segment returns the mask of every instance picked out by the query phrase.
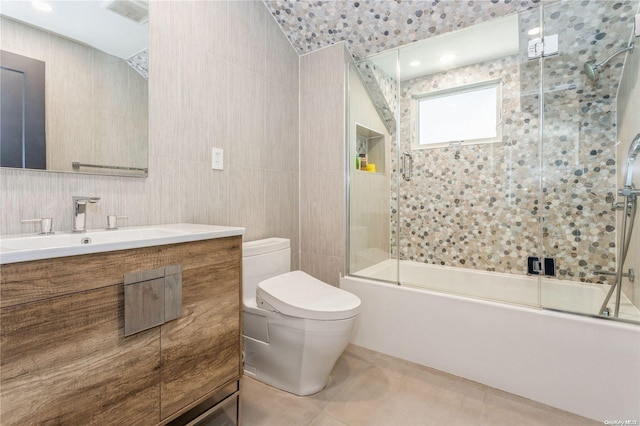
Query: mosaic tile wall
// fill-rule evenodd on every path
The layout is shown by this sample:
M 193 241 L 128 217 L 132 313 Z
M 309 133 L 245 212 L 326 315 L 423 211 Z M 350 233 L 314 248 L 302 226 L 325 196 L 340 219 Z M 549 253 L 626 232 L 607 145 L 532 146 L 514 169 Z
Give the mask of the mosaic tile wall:
M 416 105 L 412 95 L 464 85 L 503 76 L 503 143 L 471 145 L 449 148 L 413 150 L 413 179 L 400 185 L 400 226 L 399 247 L 401 259 L 503 272 L 522 273 L 527 254 L 534 254 L 538 237 L 537 228 L 537 132 L 528 132 L 526 128 L 537 126 L 537 111 L 524 111 L 521 107 L 518 57 L 512 56 L 492 62 L 473 65 L 451 71 L 404 82 L 401 86 L 401 111 L 400 146 L 402 152 L 411 150 L 411 122 L 412 110 Z
M 400 186 L 400 258 L 431 263 L 521 274 L 526 272 L 526 255 L 538 253 L 557 258 L 559 278 L 602 283 L 606 277 L 593 273 L 594 270 L 614 270 L 616 253 L 615 216 L 610 207 L 615 190 L 616 163 L 615 158 L 615 94 L 624 56 L 618 58 L 595 85 L 580 74 L 585 60 L 608 57 L 610 51 L 625 45 L 630 33 L 630 18 L 637 6 L 637 2 L 618 3 L 583 2 L 577 17 L 574 9 L 566 3 L 547 6 L 545 23 L 548 33 L 560 33 L 560 55 L 543 59 L 544 100 L 543 197 L 538 201 L 538 167 L 539 99 L 537 92 L 540 64 L 516 56 L 489 63 L 479 64 L 403 83 L 401 87 L 401 117 L 410 117 L 412 95 L 503 76 L 503 143 L 414 151 L 414 179 Z M 410 149 L 410 120 L 401 120 L 401 151 Z M 521 14 L 522 32 L 530 27 L 528 20 L 536 20 L 537 14 Z M 538 247 L 538 217 L 543 217 L 543 247 Z M 399 238 L 392 233 L 392 248 Z M 612 16 L 615 9 L 616 20 L 602 17 Z
M 591 1 L 581 3 L 578 9 L 570 1 L 548 5 L 545 9 L 545 31 L 550 34 L 559 34 L 561 54 L 544 59 L 543 74 L 544 97 L 543 194 L 541 207 L 545 220 L 543 228 L 543 249 L 549 256 L 560 258 L 558 271 L 560 278 L 591 282 L 607 282 L 607 277 L 593 273 L 598 270 L 614 271 L 617 257 L 616 234 L 616 215 L 611 206 L 616 190 L 616 95 L 625 59 L 624 55 L 617 56 L 603 72 L 598 82 L 592 84 L 583 73 L 583 64 L 588 61 L 602 61 L 627 44 L 632 31 L 632 17 L 638 10 L 638 1 L 616 2 Z

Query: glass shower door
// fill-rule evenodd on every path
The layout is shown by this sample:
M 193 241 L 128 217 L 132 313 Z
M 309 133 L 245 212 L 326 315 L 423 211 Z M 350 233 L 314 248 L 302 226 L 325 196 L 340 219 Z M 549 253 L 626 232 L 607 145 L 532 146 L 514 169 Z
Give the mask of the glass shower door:
M 542 58 L 544 114 L 542 156 L 543 192 L 540 205 L 543 215 L 543 257 L 555 260 L 555 276 L 546 277 L 542 283 L 542 307 L 590 315 L 617 316 L 622 319 L 640 321 L 639 293 L 629 279 L 629 270 L 640 265 L 639 237 L 637 231 L 622 271 L 625 275 L 606 304 L 607 295 L 613 290 L 621 260 L 623 212 L 625 202 L 617 193 L 623 186 L 622 177 L 626 172 L 626 159 L 632 136 L 638 132 L 638 106 L 626 101 L 637 97 L 638 54 L 630 55 L 625 50 L 633 39 L 633 16 L 638 13 L 638 1 L 622 3 L 603 1 L 584 2 L 577 8 L 569 0 L 542 6 L 545 41 L 557 37 L 558 52 Z M 595 65 L 613 55 L 612 61 L 602 66 Z M 616 309 L 616 299 L 621 302 Z
M 432 38 L 400 49 L 400 109 L 399 164 L 393 168 L 401 170 L 399 192 L 399 246 L 400 282 L 404 285 L 529 306 L 539 306 L 539 277 L 527 276 L 528 256 L 538 256 L 540 235 L 538 203 L 540 187 L 539 182 L 539 60 L 529 61 L 527 54 L 527 32 L 531 26 L 538 26 L 539 13 L 538 9 L 491 20 L 462 30 Z M 418 75 L 413 65 L 418 61 L 435 65 Z M 457 57 L 452 56 L 451 50 L 458 48 Z M 481 49 L 472 46 L 489 46 Z
M 349 70 L 348 158 L 349 194 L 349 212 L 348 217 L 349 235 L 348 268 L 351 275 L 377 280 L 397 283 L 397 251 L 395 243 L 397 209 L 393 195 L 396 191 L 392 157 L 396 155 L 397 78 L 396 74 L 397 51 L 393 50 L 350 65 Z
M 620 2 L 586 1 L 575 7 L 575 2 L 565 0 L 542 5 L 398 48 L 351 64 L 349 80 L 349 274 L 367 278 L 491 300 L 589 315 L 617 316 L 628 321 L 640 321 L 640 291 L 634 281 L 635 270 L 640 272 L 640 231 L 636 230 L 633 238 L 623 237 L 623 226 L 632 222 L 629 198 L 619 197 L 620 189 L 633 192 L 640 184 L 640 169 L 629 183 L 626 165 L 631 142 L 638 133 L 640 53 L 629 54 L 633 33 L 633 16 L 640 12 L 640 0 Z M 623 241 L 630 240 L 624 265 L 620 268 Z M 451 50 L 467 46 L 467 53 L 456 57 Z

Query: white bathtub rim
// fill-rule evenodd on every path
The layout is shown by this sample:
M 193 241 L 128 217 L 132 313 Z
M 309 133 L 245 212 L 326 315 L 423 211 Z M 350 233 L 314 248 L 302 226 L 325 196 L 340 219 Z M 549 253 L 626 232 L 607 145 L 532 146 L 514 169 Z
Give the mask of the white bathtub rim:
M 345 279 L 354 280 L 363 283 L 376 285 L 386 287 L 397 287 L 410 292 L 421 293 L 429 293 L 430 295 L 437 296 L 467 303 L 479 304 L 498 308 L 503 308 L 523 312 L 535 312 L 543 315 L 547 315 L 573 321 L 599 325 L 608 323 L 613 324 L 617 327 L 628 327 L 627 330 L 636 330 L 640 325 L 635 321 L 618 318 L 586 314 L 553 308 L 541 307 L 530 305 L 523 305 L 506 301 L 500 301 L 492 300 L 466 295 L 461 295 L 451 292 L 421 288 L 397 284 L 386 281 L 373 278 L 366 278 L 350 275 L 341 276 L 341 280 Z
M 620 318 L 613 318 L 598 315 L 601 304 L 609 289 L 608 285 L 534 276 L 487 271 L 402 260 L 398 263 L 396 259 L 387 259 L 348 276 L 397 285 L 398 272 L 404 275 L 402 287 L 460 296 L 477 300 L 486 300 L 516 306 L 570 313 L 587 317 L 607 319 L 634 324 L 638 324 L 640 320 L 640 311 L 623 292 L 620 307 Z M 569 288 L 580 292 L 597 293 L 597 299 L 591 299 L 589 306 L 582 305 L 577 301 L 585 299 L 573 299 L 569 302 L 558 300 L 556 291 Z M 435 276 L 425 282 L 415 279 L 416 270 L 424 269 L 437 271 Z M 461 278 L 471 274 L 475 277 L 481 276 L 475 285 L 461 287 L 457 284 Z M 445 288 L 438 280 L 437 273 L 445 272 L 445 279 L 454 280 L 454 288 Z M 614 297 L 608 303 L 609 310 L 614 311 Z M 519 283 L 518 287 L 510 285 L 514 281 Z

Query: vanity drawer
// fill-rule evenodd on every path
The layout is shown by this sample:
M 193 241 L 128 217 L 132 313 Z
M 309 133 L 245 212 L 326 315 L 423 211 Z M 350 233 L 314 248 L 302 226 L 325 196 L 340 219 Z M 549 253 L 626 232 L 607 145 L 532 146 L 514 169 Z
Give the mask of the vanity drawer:
M 236 381 L 225 386 L 224 387 L 205 399 L 189 411 L 166 424 L 168 426 L 237 426 L 239 423 L 239 406 L 240 402 L 239 381 Z
M 195 421 L 195 423 L 190 423 L 190 425 L 206 426 L 238 426 L 239 400 L 239 394 L 234 394 L 218 405 L 214 407 L 200 418 Z

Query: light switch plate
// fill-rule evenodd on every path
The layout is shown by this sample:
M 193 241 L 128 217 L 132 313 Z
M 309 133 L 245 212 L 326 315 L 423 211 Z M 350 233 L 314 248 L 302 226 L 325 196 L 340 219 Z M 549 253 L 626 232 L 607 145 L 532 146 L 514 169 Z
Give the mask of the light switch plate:
M 212 169 L 217 170 L 223 170 L 223 149 L 219 148 L 212 148 Z

